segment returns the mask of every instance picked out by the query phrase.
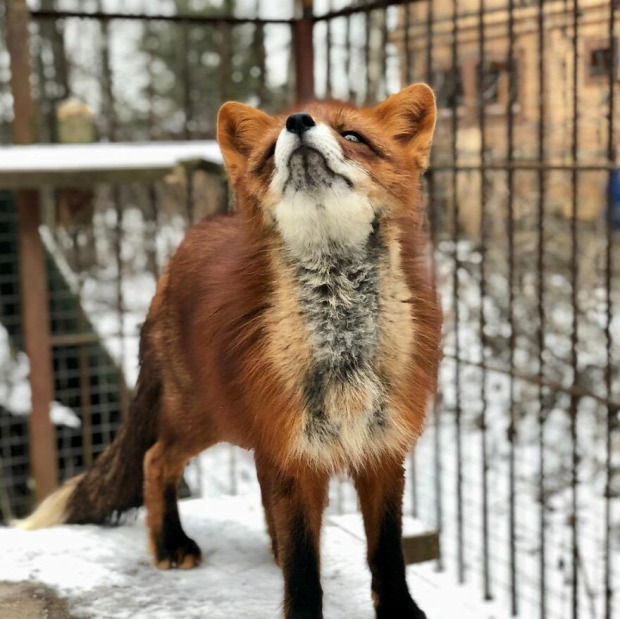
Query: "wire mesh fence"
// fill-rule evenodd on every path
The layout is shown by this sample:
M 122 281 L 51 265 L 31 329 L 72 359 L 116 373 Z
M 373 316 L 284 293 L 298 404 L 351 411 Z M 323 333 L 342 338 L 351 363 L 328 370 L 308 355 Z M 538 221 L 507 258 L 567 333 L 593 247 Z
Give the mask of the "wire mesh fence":
M 619 96 L 618 39 L 620 8 L 614 0 L 578 0 L 567 2 L 497 0 L 341 3 L 316 1 L 313 26 L 315 94 L 371 105 L 410 81 L 427 81 L 436 90 L 439 118 L 431 167 L 425 178 L 430 235 L 435 245 L 434 267 L 446 314 L 445 347 L 440 390 L 420 444 L 408 463 L 406 510 L 441 532 L 442 556 L 436 567 L 454 573 L 457 582 L 474 584 L 485 599 L 497 599 L 515 617 L 615 617 L 620 611 L 615 591 L 620 589 L 620 373 L 618 369 L 620 180 L 617 157 Z M 67 96 L 75 96 L 92 108 L 97 137 L 112 140 L 212 139 L 215 114 L 220 102 L 233 97 L 273 110 L 285 108 L 295 100 L 295 81 L 304 80 L 293 54 L 296 20 L 230 18 L 222 13 L 103 14 L 39 9 L 33 12 L 34 81 L 41 141 L 58 140 L 58 108 Z M 48 257 L 59 461 L 64 478 L 82 470 L 109 442 L 121 422 L 136 374 L 138 331 L 159 274 L 189 224 L 213 209 L 212 193 L 222 190 L 207 178 L 175 176 L 161 183 L 100 187 L 84 200 L 93 207 L 87 221 L 58 217 L 59 191 L 48 197 L 49 211 L 44 239 Z M 9 193 L 0 200 L 0 262 L 1 318 L 9 348 L 13 384 L 28 375 L 20 363 L 19 294 L 14 242 L 15 217 Z M 0 507 L 5 517 L 29 508 L 27 422 L 5 407 L 0 409 L 0 455 L 3 479 Z M 255 489 L 249 456 L 235 449 L 208 454 L 218 465 L 205 469 L 194 463 L 186 477 L 194 490 L 216 484 L 234 493 Z M 353 489 L 344 480 L 332 488 L 330 510 L 357 510 Z M 1 135 L 11 137 L 9 104 L 1 109 Z

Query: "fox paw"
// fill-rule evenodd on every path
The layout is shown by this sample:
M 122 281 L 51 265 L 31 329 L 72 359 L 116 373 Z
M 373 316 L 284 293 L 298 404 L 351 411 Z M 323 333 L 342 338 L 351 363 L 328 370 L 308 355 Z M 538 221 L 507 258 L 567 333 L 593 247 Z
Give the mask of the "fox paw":
M 376 619 L 427 619 L 426 615 L 409 596 L 401 599 L 388 601 L 381 603 L 376 607 Z
M 157 568 L 165 570 L 172 569 L 190 569 L 198 566 L 202 560 L 202 554 L 200 549 L 196 543 L 190 538 L 186 536 L 180 537 L 176 536 L 174 540 L 160 540 L 160 543 L 156 544 L 155 559 L 155 564 Z

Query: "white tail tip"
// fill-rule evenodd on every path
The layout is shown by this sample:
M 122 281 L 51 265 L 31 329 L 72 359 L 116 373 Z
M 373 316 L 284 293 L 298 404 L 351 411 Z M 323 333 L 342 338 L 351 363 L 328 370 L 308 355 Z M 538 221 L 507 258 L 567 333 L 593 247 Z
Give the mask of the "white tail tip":
M 11 521 L 11 526 L 24 530 L 35 530 L 65 523 L 67 515 L 66 512 L 67 504 L 74 489 L 82 476 L 81 475 L 71 479 L 63 484 L 60 488 L 45 499 L 30 516 L 24 519 Z

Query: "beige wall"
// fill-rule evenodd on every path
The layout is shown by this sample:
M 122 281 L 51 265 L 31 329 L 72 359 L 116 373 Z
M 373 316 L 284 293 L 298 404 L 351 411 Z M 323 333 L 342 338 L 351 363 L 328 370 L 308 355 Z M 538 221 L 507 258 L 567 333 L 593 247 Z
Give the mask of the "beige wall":
M 560 165 L 571 163 L 573 108 L 573 10 L 562 1 L 545 3 L 545 33 L 546 43 L 544 62 L 546 124 L 545 129 L 546 160 Z M 606 165 L 609 80 L 607 76 L 589 77 L 587 61 L 591 48 L 609 45 L 609 0 L 582 0 L 579 24 L 578 63 L 578 159 L 581 164 Z M 514 57 L 518 64 L 518 99 L 514 111 L 514 159 L 534 162 L 538 158 L 539 68 L 537 7 L 518 8 L 514 12 Z M 460 163 L 475 165 L 480 162 L 480 132 L 478 120 L 477 65 L 479 61 L 478 10 L 480 0 L 458 0 L 458 64 L 461 69 L 464 91 L 463 103 L 458 110 L 457 150 Z M 507 0 L 485 0 L 485 61 L 505 62 L 508 56 L 508 25 Z M 452 65 L 453 19 L 451 2 L 433 2 L 434 20 L 432 35 L 433 66 L 448 70 Z M 487 155 L 489 161 L 504 162 L 507 155 L 507 76 L 502 102 L 485 106 Z M 410 59 L 415 79 L 426 80 L 427 28 L 427 3 L 410 4 Z M 601 216 L 605 203 L 606 172 L 584 172 L 579 175 L 579 217 L 592 221 Z M 466 228 L 476 229 L 479 213 L 480 173 L 460 173 L 459 184 L 459 200 Z M 570 173 L 549 174 L 547 208 L 569 215 L 571 208 Z M 440 111 L 434 161 L 449 164 L 452 159 L 450 132 L 452 110 L 444 109 Z M 535 173 L 520 173 L 515 195 L 520 214 L 535 206 L 538 185 Z M 501 208 L 501 192 L 505 190 L 505 173 L 489 173 L 490 191 L 499 192 L 492 200 Z M 394 37 L 403 60 L 402 27 Z M 616 116 L 620 110 L 620 95 L 616 78 Z M 404 22 L 404 6 L 400 13 L 401 26 Z M 620 21 L 615 30 L 620 34 Z

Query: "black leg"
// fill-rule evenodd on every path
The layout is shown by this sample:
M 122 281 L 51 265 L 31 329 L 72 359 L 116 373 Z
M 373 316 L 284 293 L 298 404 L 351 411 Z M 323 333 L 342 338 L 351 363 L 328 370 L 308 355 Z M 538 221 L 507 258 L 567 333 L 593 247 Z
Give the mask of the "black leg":
M 320 582 L 319 538 L 327 486 L 327 477 L 315 477 L 302 479 L 280 476 L 275 480 L 273 498 L 273 513 L 278 544 L 278 554 L 284 577 L 285 583 L 284 616 L 288 619 L 322 619 L 322 588 Z
M 406 571 L 402 548 L 402 499 L 404 487 L 404 474 L 402 466 L 385 467 L 381 472 L 376 474 L 372 471 L 363 471 L 354 476 L 360 499 L 366 531 L 368 547 L 368 561 L 372 576 L 372 592 L 375 603 L 377 619 L 425 619 L 425 615 L 413 600 L 409 592 L 406 580 Z
M 195 567 L 201 562 L 201 551 L 197 544 L 185 534 L 182 528 L 178 512 L 176 487 L 168 486 L 164 492 L 164 507 L 161 530 L 155 536 L 155 559 L 158 566 L 164 569 L 173 567 L 184 569 Z

